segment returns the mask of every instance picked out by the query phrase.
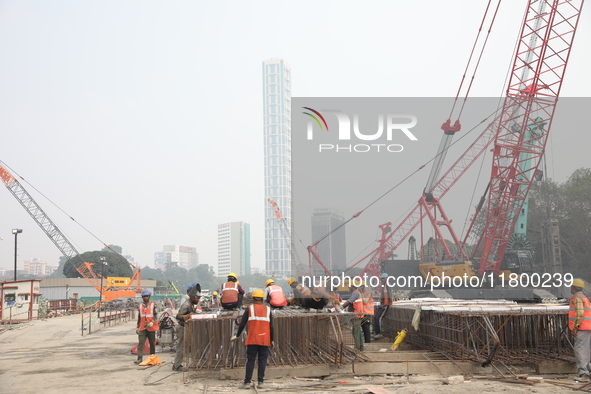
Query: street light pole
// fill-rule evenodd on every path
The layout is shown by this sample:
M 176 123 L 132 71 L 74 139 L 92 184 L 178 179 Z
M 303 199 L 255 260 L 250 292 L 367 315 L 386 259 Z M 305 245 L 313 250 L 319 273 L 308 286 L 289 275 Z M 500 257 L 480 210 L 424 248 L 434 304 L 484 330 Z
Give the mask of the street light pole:
M 98 314 L 99 326 L 100 324 L 100 312 L 102 308 L 103 288 L 103 279 L 104 273 L 105 257 L 103 256 L 100 257 L 101 263 L 101 282 L 100 291 L 99 306 L 99 310 Z
M 14 267 L 14 281 L 18 280 L 17 279 L 17 235 L 23 231 L 22 229 L 13 229 L 12 232 L 15 236 L 15 248 Z

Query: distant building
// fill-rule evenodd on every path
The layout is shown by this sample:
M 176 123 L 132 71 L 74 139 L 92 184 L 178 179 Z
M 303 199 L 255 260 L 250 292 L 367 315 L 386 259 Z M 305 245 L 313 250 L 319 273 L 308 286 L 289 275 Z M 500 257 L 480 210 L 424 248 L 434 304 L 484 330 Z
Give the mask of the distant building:
M 263 102 L 264 124 L 264 163 L 265 211 L 265 267 L 268 274 L 283 275 L 289 276 L 291 272 L 291 240 L 286 240 L 284 234 L 276 220 L 275 211 L 267 199 L 274 199 L 286 221 L 288 233 L 291 233 L 292 221 L 291 160 L 291 68 L 283 59 L 271 59 L 263 62 Z
M 251 275 L 250 256 L 250 224 L 242 222 L 232 222 L 218 225 L 218 255 L 217 276 L 225 276 L 230 273 L 235 273 L 238 275 Z
M 164 264 L 177 263 L 179 267 L 187 269 L 187 270 L 198 266 L 198 254 L 195 247 L 182 246 L 178 245 L 165 245 L 162 252 L 157 252 L 155 255 L 155 265 L 158 266 L 165 260 Z
M 343 226 L 328 237 L 318 244 L 317 253 L 325 266 L 333 273 L 337 274 L 345 269 L 346 263 L 346 236 L 345 227 Z M 346 221 L 341 211 L 333 208 L 318 208 L 313 210 L 311 221 L 312 239 L 314 244 L 324 236 L 337 228 Z
M 58 265 L 51 265 L 44 261 L 34 258 L 32 259 L 23 261 L 23 270 L 31 275 L 40 276 L 48 276 L 55 272 L 58 268 Z

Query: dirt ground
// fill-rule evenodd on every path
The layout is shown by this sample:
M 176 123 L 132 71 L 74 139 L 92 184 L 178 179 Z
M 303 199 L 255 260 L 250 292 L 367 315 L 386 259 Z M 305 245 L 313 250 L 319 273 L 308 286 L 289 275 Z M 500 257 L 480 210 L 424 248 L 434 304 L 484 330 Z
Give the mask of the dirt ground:
M 169 351 L 158 353 L 164 365 L 152 367 L 138 367 L 133 362 L 137 356 L 130 354 L 130 349 L 137 344 L 134 321 L 107 328 L 83 337 L 80 333 L 80 316 L 73 315 L 41 321 L 34 321 L 0 333 L 1 350 L 0 357 L 0 393 L 106 393 L 137 393 L 198 392 L 204 393 L 225 392 L 255 392 L 254 389 L 240 391 L 237 387 L 240 381 L 219 380 L 216 372 L 192 372 L 178 373 L 171 370 L 174 353 Z M 441 376 L 394 376 L 386 375 L 370 376 L 337 375 L 325 377 L 322 381 L 302 381 L 291 378 L 271 379 L 266 382 L 266 387 L 258 392 L 325 393 L 343 392 L 348 393 L 371 393 L 367 387 L 380 387 L 375 393 L 428 393 L 432 392 L 453 393 L 560 393 L 582 388 L 583 384 L 574 384 L 572 376 L 559 376 L 554 384 L 545 381 L 531 385 L 493 381 L 475 377 L 462 383 L 451 385 L 443 385 Z

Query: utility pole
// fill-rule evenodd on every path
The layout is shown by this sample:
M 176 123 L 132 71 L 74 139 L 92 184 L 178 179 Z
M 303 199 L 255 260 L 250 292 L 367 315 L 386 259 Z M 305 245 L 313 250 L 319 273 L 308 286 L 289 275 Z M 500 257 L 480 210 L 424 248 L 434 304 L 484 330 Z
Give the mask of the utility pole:
M 14 281 L 18 280 L 17 279 L 17 237 L 20 232 L 21 234 L 23 230 L 21 229 L 13 229 L 12 232 L 15 236 L 15 240 L 14 267 Z

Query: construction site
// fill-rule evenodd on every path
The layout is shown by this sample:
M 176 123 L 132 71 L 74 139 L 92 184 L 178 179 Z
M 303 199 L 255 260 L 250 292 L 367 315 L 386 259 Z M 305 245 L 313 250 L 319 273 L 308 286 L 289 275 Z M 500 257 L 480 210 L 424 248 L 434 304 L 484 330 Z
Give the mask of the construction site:
M 156 294 L 157 280 L 142 278 L 140 269 L 114 250 L 107 251 L 130 271 L 129 277 L 113 276 L 104 271 L 108 264 L 103 256 L 92 262 L 81 260 L 79 249 L 40 206 L 9 166 L 0 161 L 0 180 L 64 257 L 64 272 L 71 270 L 69 279 L 17 279 L 16 240 L 22 230 L 15 229 L 14 279 L 0 283 L 0 339 L 4 345 L 0 360 L 0 389 L 1 393 L 74 392 L 217 392 L 356 393 L 497 392 L 534 393 L 591 392 L 591 381 L 579 379 L 575 351 L 576 333 L 568 325 L 574 318 L 571 285 L 590 291 L 591 284 L 566 271 L 562 263 L 559 221 L 548 212 L 538 232 L 543 264 L 534 265 L 534 251 L 528 239 L 528 200 L 532 186 L 546 177 L 546 149 L 571 50 L 590 50 L 574 45 L 584 0 L 527 0 L 504 94 L 491 117 L 483 120 L 464 153 L 447 155 L 462 127 L 460 120 L 501 1 L 489 1 L 448 118 L 442 120 L 439 146 L 411 176 L 426 167 L 431 167 L 424 190 L 404 190 L 404 194 L 416 194 L 416 204 L 400 216 L 400 220 L 381 223 L 371 251 L 341 270 L 324 261 L 322 246 L 331 236 L 401 185 L 397 184 L 366 206 L 306 248 L 307 262 L 299 256 L 295 228 L 274 199 L 266 200 L 275 217 L 277 230 L 290 252 L 291 275 L 276 275 L 292 288 L 284 288 L 287 305 L 272 309 L 273 328 L 264 385 L 255 384 L 241 391 L 247 364 L 247 332 L 237 335 L 241 318 L 260 297 L 248 288 L 235 309 L 220 307 L 214 291 L 195 292 L 200 278 L 190 278 L 186 296 L 170 281 L 175 294 Z M 485 183 L 478 203 L 444 200 L 463 175 L 476 168 L 488 153 L 489 175 L 478 172 L 478 178 Z M 137 346 L 144 346 L 144 356 L 150 351 L 149 342 L 138 344 L 138 333 L 144 330 L 142 296 L 157 300 L 156 363 L 144 364 Z M 337 125 L 324 117 L 331 111 L 295 105 L 292 114 L 306 114 L 293 124 L 310 133 Z M 463 204 L 472 210 L 467 226 L 462 230 L 448 213 Z M 182 299 L 198 298 L 189 317 L 183 318 L 180 313 Z M 182 350 L 182 368 L 174 367 L 175 354 Z M 365 306 L 360 310 L 352 304 L 359 301 Z M 276 282 L 269 278 L 261 289 Z M 56 293 L 48 304 L 43 298 Z

